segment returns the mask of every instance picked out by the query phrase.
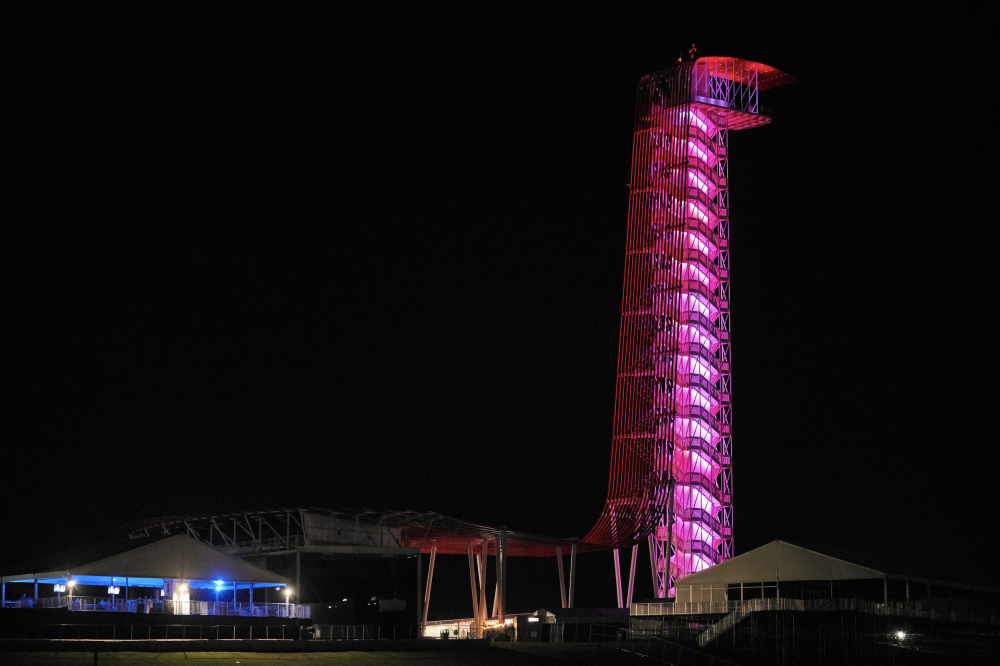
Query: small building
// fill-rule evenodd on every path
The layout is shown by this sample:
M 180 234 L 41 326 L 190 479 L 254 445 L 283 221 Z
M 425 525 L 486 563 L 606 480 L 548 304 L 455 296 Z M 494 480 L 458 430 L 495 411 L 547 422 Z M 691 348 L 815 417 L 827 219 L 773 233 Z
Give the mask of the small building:
M 768 654 L 817 662 L 849 656 L 852 650 L 863 649 L 879 657 L 871 663 L 896 663 L 908 653 L 957 654 L 958 650 L 970 658 L 995 652 L 1000 635 L 1000 589 L 959 579 L 930 565 L 892 556 L 880 557 L 823 547 L 776 541 L 676 581 L 674 601 L 639 603 L 631 605 L 630 638 L 644 640 L 655 636 L 669 640 L 697 642 L 700 647 L 752 654 L 756 659 Z

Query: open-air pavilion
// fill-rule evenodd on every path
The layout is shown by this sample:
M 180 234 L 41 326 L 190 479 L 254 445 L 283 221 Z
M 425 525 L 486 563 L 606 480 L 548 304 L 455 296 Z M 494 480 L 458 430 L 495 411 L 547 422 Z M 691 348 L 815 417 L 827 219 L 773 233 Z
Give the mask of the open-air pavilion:
M 4 607 L 63 608 L 75 611 L 164 612 L 182 615 L 235 615 L 291 617 L 309 617 L 309 607 L 290 602 L 291 591 L 285 577 L 221 551 L 186 535 L 178 534 L 142 544 L 94 561 L 64 561 L 57 567 L 2 576 L 2 598 Z M 7 600 L 7 583 L 33 584 L 33 596 L 15 600 Z M 96 587 L 107 590 L 106 596 L 85 594 L 86 589 Z M 39 597 L 40 593 L 51 592 L 51 596 Z M 277 597 L 276 602 L 268 602 L 268 597 Z

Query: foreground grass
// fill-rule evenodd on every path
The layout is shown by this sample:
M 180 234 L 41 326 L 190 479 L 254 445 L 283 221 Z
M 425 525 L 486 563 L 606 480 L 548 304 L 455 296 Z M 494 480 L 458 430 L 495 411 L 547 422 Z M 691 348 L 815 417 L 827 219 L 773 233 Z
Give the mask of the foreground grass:
M 566 644 L 497 644 L 488 650 L 473 651 L 347 652 L 282 653 L 276 654 L 245 652 L 103 652 L 98 654 L 97 664 L 119 666 L 134 664 L 141 666 L 154 666 L 165 663 L 194 662 L 201 665 L 286 666 L 293 662 L 314 665 L 348 666 L 354 664 L 369 666 L 432 666 L 438 664 L 449 666 L 491 666 L 510 665 L 541 666 L 562 663 L 586 664 L 629 665 L 641 662 L 648 666 L 648 660 L 607 647 Z M 95 664 L 93 652 L 0 652 L 0 662 L 5 666 L 89 666 Z

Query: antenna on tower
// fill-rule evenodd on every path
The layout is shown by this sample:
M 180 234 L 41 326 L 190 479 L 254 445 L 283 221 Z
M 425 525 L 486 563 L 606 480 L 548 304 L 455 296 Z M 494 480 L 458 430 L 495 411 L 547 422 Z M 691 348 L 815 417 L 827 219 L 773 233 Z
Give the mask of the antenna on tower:
M 694 59 L 694 55 L 697 51 L 697 49 L 694 43 L 693 42 L 691 48 L 689 51 L 690 58 L 693 60 Z

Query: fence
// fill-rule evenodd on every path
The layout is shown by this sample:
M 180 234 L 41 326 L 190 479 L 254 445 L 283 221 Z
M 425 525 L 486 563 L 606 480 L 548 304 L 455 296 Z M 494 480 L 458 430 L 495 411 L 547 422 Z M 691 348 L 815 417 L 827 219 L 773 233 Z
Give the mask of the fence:
M 556 623 L 550 631 L 550 643 L 615 643 L 627 634 L 628 630 L 624 627 L 619 625 L 588 623 Z
M 97 624 L 61 624 L 17 625 L 0 625 L 0 639 L 13 640 L 70 640 L 113 641 L 189 640 L 288 640 L 299 638 L 300 627 L 294 625 L 217 625 L 213 626 L 173 624 L 169 625 L 119 625 Z
M 160 613 L 179 615 L 203 615 L 311 619 L 311 607 L 307 605 L 279 603 L 260 603 L 221 601 L 186 601 L 164 600 L 160 601 L 135 599 L 127 600 L 112 598 L 70 596 L 39 598 L 33 608 L 66 608 L 72 611 L 103 612 Z M 25 607 L 22 602 L 6 602 L 9 607 Z
M 915 604 L 893 602 L 883 603 L 860 599 L 844 598 L 807 600 L 784 598 L 767 598 L 751 600 L 679 603 L 636 603 L 631 606 L 630 612 L 632 617 L 645 616 L 729 614 L 739 613 L 746 608 L 751 612 L 784 610 L 806 612 L 839 611 L 856 611 L 881 616 L 895 616 L 991 625 L 1000 624 L 1000 618 L 996 615 L 962 615 L 952 611 L 917 608 Z
M 374 640 L 378 641 L 415 640 L 418 636 L 417 627 L 412 625 L 392 626 L 364 625 L 216 625 L 212 626 L 175 624 L 167 625 L 56 624 L 35 625 L 0 625 L 0 640 L 156 641 L 171 640 L 283 640 L 304 639 L 334 641 L 353 640 Z
M 416 640 L 418 636 L 418 628 L 413 625 L 389 626 L 367 625 L 313 625 L 312 638 L 316 640 Z
M 733 662 L 658 638 L 649 638 L 644 640 L 624 639 L 617 644 L 619 648 L 633 653 L 642 655 L 661 662 L 671 664 L 682 664 L 686 666 L 736 666 Z
M 631 616 L 687 615 L 712 614 L 728 614 L 738 609 L 743 601 L 719 601 L 712 602 L 674 603 L 670 602 L 654 603 L 634 603 L 630 609 Z

